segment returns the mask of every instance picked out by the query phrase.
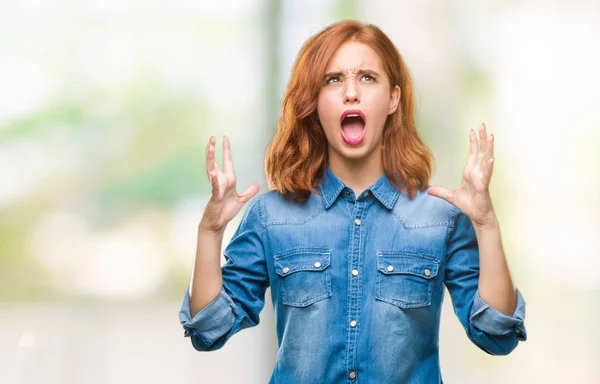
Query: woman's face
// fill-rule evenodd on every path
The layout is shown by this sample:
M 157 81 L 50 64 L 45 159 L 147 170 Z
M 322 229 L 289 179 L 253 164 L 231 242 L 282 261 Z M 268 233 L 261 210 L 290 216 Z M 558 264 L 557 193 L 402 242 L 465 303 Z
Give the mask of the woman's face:
M 366 159 L 375 156 L 381 157 L 381 149 L 383 129 L 387 116 L 396 110 L 400 96 L 400 88 L 396 85 L 392 90 L 380 58 L 374 50 L 365 44 L 350 41 L 340 46 L 327 66 L 322 88 L 319 93 L 317 110 L 319 119 L 328 141 L 329 160 L 346 162 Z

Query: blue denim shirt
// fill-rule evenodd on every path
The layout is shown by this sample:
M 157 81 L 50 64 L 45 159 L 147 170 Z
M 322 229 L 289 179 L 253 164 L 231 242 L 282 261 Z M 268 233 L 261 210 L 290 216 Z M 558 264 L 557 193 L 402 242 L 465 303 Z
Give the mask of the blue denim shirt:
M 454 310 L 469 339 L 486 353 L 505 356 L 515 348 L 519 340 L 526 340 L 524 299 L 517 290 L 517 306 L 513 316 L 506 316 L 485 303 L 478 294 L 479 256 L 476 236 L 470 219 L 452 205 L 421 191 L 412 200 L 392 187 L 384 174 L 359 196 L 341 182 L 328 166 L 316 193 L 303 203 L 292 203 L 273 190 L 257 197 L 250 202 L 241 222 L 224 253 L 226 262 L 222 268 L 223 286 L 218 296 L 192 318 L 189 309 L 189 291 L 185 296 L 180 313 L 180 322 L 196 350 L 204 352 L 219 349 L 238 331 L 258 324 L 267 287 L 271 287 L 279 350 L 270 383 L 357 383 L 366 384 L 397 383 L 442 383 L 438 350 L 440 317 L 445 285 L 451 296 Z

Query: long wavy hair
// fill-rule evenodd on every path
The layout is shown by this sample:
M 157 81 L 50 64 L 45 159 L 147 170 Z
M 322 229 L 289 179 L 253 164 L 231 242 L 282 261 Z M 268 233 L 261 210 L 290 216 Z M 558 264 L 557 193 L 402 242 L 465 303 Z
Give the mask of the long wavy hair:
M 281 194 L 298 202 L 304 201 L 313 193 L 317 193 L 316 188 L 324 173 L 327 163 L 328 143 L 317 114 L 317 102 L 319 93 L 324 84 L 323 79 L 328 64 L 337 49 L 346 41 L 355 41 L 369 46 L 379 55 L 392 90 L 397 84 L 401 90 L 400 103 L 396 111 L 387 117 L 383 133 L 382 161 L 385 174 L 393 187 L 406 193 L 412 199 L 417 190 L 424 190 L 428 185 L 432 171 L 433 156 L 429 148 L 421 141 L 415 125 L 414 116 L 413 85 L 409 72 L 398 50 L 387 36 L 376 26 L 355 21 L 343 21 L 327 27 L 312 37 L 302 46 L 292 70 L 291 77 L 285 93 L 276 132 L 267 149 L 265 160 L 266 175 L 269 189 L 276 190 Z

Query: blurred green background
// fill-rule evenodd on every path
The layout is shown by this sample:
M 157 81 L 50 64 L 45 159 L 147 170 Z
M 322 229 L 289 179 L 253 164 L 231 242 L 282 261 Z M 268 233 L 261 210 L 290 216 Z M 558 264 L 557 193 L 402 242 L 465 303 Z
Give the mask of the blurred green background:
M 511 271 L 527 302 L 529 339 L 507 357 L 489 357 L 468 342 L 447 298 L 441 327 L 440 356 L 445 383 L 600 383 L 600 331 L 595 327 L 600 319 L 600 157 L 596 148 L 600 138 L 600 43 L 600 3 L 596 1 L 551 1 L 541 7 L 535 1 L 317 1 L 267 0 L 177 1 L 53 0 L 44 2 L 7 0 L 0 4 L 0 383 L 161 383 L 175 379 L 182 383 L 267 383 L 277 354 L 273 313 L 268 292 L 259 327 L 239 333 L 222 350 L 208 354 L 195 353 L 178 322 L 178 310 L 189 281 L 196 243 L 196 228 L 210 191 L 204 169 L 205 146 L 210 135 L 217 136 L 217 160 L 223 135 L 230 137 L 239 190 L 256 181 L 265 193 L 264 151 L 273 134 L 290 69 L 303 41 L 329 24 L 349 17 L 376 24 L 394 40 L 412 73 L 415 85 L 418 128 L 437 158 L 433 184 L 456 188 L 468 154 L 468 132 L 484 121 L 496 138 L 496 165 L 491 187 Z M 239 223 L 240 215 L 227 228 L 225 245 Z

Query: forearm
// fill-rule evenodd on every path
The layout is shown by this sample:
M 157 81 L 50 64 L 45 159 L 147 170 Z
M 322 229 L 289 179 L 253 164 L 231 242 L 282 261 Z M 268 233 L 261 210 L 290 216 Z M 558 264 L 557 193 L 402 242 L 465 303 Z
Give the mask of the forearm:
M 495 309 L 508 316 L 512 315 L 516 307 L 517 296 L 516 295 L 516 288 L 512 280 L 505 256 L 502 244 L 500 230 L 498 221 L 495 214 L 492 220 L 489 220 L 487 224 L 482 226 L 474 225 L 479 249 L 480 265 L 480 274 L 478 286 L 480 297 L 488 304 Z
M 223 231 L 213 231 L 202 228 L 202 225 L 198 225 L 198 231 L 197 250 L 193 269 L 193 273 L 190 285 L 190 314 L 193 317 L 202 309 L 217 297 L 222 287 L 222 275 L 220 263 L 220 256 L 223 238 Z

